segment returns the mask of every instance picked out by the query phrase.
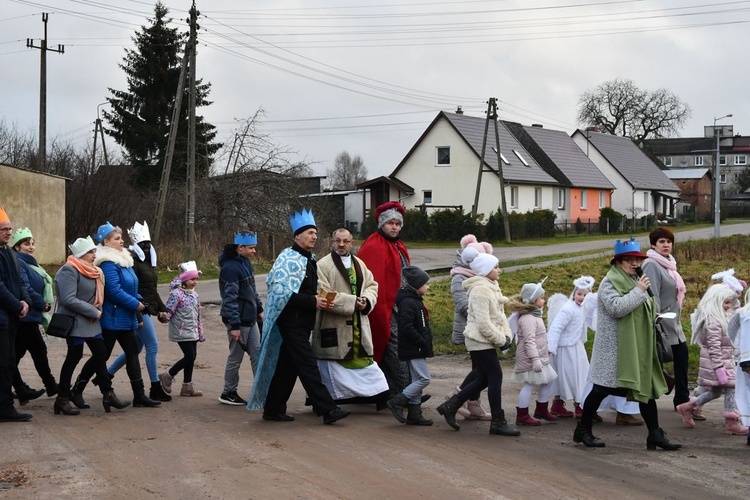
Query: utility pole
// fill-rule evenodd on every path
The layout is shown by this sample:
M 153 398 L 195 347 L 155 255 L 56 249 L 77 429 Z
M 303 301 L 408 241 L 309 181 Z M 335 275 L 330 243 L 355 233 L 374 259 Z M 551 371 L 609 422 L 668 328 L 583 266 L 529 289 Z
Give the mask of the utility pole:
M 103 105 L 109 103 L 102 103 L 97 106 L 97 116 L 95 122 L 94 136 L 92 158 L 92 174 L 95 170 L 97 165 L 96 164 L 97 138 L 99 135 L 101 136 L 102 146 L 104 157 L 105 165 L 108 165 L 108 158 L 104 136 L 103 128 L 99 114 L 99 107 Z
M 187 191 L 186 202 L 186 231 L 184 251 L 184 256 L 186 261 L 192 258 L 195 239 L 195 207 L 196 147 L 196 81 L 197 75 L 196 71 L 197 17 L 199 13 L 195 6 L 194 0 L 190 12 L 190 36 L 191 44 L 189 68 L 190 73 L 189 86 L 188 151 L 188 162 L 186 187 Z
M 42 19 L 44 26 L 44 37 L 41 41 L 39 46 L 35 46 L 33 39 L 27 38 L 26 48 L 39 48 L 41 53 L 40 72 L 40 106 L 39 129 L 39 154 L 42 170 L 46 172 L 46 55 L 47 51 L 56 52 L 62 54 L 64 53 L 64 45 L 58 44 L 57 49 L 48 48 L 47 43 L 47 31 L 48 13 L 42 13 Z

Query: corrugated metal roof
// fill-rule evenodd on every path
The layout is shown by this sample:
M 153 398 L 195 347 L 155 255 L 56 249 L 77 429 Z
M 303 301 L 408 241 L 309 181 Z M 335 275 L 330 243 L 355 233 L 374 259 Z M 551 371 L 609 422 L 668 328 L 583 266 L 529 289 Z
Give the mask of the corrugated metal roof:
M 670 179 L 699 179 L 706 175 L 710 170 L 707 168 L 695 168 L 691 169 L 671 169 L 661 171 Z

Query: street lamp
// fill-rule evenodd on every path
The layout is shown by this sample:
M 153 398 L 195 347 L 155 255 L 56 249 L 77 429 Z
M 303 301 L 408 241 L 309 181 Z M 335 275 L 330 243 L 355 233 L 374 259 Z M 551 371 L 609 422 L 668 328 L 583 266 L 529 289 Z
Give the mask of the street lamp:
M 714 238 L 720 238 L 720 173 L 719 169 L 720 157 L 720 133 L 716 127 L 716 122 L 725 118 L 730 118 L 734 115 L 730 114 L 725 115 L 718 118 L 714 118 L 713 130 L 716 135 L 716 155 L 714 171 Z

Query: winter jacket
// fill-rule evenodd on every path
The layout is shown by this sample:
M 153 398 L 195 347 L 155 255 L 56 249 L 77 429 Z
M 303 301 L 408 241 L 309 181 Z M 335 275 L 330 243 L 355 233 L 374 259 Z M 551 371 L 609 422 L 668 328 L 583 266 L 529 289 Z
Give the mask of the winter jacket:
M 709 317 L 700 330 L 698 342 L 701 346 L 698 379 L 698 386 L 713 387 L 722 386 L 717 379 L 715 369 L 723 367 L 727 370 L 728 381 L 727 385 L 722 387 L 735 387 L 735 381 L 736 375 L 734 349 L 731 340 L 717 319 Z
M 43 297 L 45 285 L 44 278 L 30 266 L 39 266 L 36 260 L 32 255 L 24 253 L 17 252 L 19 267 L 22 279 L 31 300 L 28 313 L 25 317 L 20 319 L 21 322 L 25 322 L 37 324 L 42 324 L 42 315 L 47 305 Z
M 398 358 L 404 361 L 432 357 L 434 356 L 428 314 L 423 302 L 423 298 L 412 288 L 407 285 L 400 288 L 396 297 L 394 312 L 398 315 Z
M 519 373 L 533 370 L 533 362 L 537 360 L 541 361 L 543 365 L 549 364 L 549 358 L 546 328 L 542 319 L 528 312 L 520 314 L 518 320 L 516 361 L 514 370 Z
M 151 265 L 150 256 L 146 256 L 142 262 L 135 253 L 131 251 L 133 259 L 133 269 L 138 279 L 138 294 L 142 297 L 143 302 L 146 307 L 143 311 L 144 314 L 148 314 L 152 316 L 157 316 L 159 312 L 166 312 L 166 307 L 157 290 L 158 278 L 155 268 Z
M 558 312 L 549 328 L 547 333 L 548 347 L 548 351 L 552 353 L 557 353 L 558 347 L 568 347 L 573 346 L 579 343 L 585 343 L 587 339 L 587 328 L 584 322 L 584 316 L 582 308 L 572 300 L 568 300 Z
M 675 345 L 686 341 L 680 318 L 681 314 L 681 307 L 677 301 L 677 286 L 674 280 L 669 274 L 668 270 L 656 261 L 652 259 L 646 259 L 642 265 L 643 272 L 648 276 L 651 283 L 650 287 L 654 295 L 657 314 L 672 312 L 676 313 L 676 318 L 672 319 L 661 319 L 660 324 L 670 345 Z
M 170 291 L 166 306 L 169 323 L 169 340 L 174 342 L 189 341 L 204 341 L 203 328 L 201 318 L 201 308 L 198 294 L 194 291 L 189 291 L 182 288 L 182 282 L 176 277 L 170 284 Z
M 340 256 L 333 252 L 318 261 L 318 288 L 338 292 L 331 309 L 318 311 L 312 341 L 313 352 L 317 359 L 338 360 L 348 360 L 354 357 L 354 349 L 353 318 L 355 314 L 359 323 L 360 350 L 357 357 L 373 357 L 372 337 L 368 315 L 378 301 L 378 284 L 374 279 L 372 274 L 361 260 L 354 256 L 351 257 L 356 277 L 356 296 L 352 291 L 348 269 L 344 267 Z M 367 300 L 367 306 L 361 311 L 356 309 L 356 301 L 359 296 Z
M 482 276 L 467 278 L 463 276 L 462 284 L 468 297 L 467 306 L 467 322 L 463 334 L 464 342 L 468 351 L 476 351 L 508 346 L 512 339 L 512 334 L 502 305 L 508 301 L 502 294 L 497 282 Z
M 0 330 L 6 330 L 10 327 L 10 322 L 18 322 L 18 315 L 23 309 L 22 300 L 31 306 L 31 300 L 21 277 L 19 264 L 17 259 L 16 252 L 9 247 L 0 247 Z
M 81 274 L 75 267 L 66 264 L 61 267 L 56 274 L 54 280 L 57 298 L 57 307 L 56 312 L 75 316 L 75 325 L 71 337 L 92 338 L 101 333 L 102 329 L 98 318 L 99 310 L 93 305 L 96 294 L 96 281 Z
M 262 304 L 258 297 L 252 263 L 247 259 L 239 255 L 236 250 L 237 245 L 230 244 L 225 246 L 218 260 L 220 268 L 219 282 L 220 296 L 222 300 L 220 312 L 223 322 L 234 330 L 238 330 L 242 326 L 248 327 L 254 325 L 263 311 Z
M 140 302 L 138 292 L 138 279 L 133 269 L 133 259 L 128 250 L 117 250 L 113 248 L 99 245 L 96 252 L 96 256 L 94 264 L 100 267 L 105 278 L 104 293 L 104 299 L 102 309 L 101 325 L 103 330 L 122 331 L 138 330 L 137 310 Z

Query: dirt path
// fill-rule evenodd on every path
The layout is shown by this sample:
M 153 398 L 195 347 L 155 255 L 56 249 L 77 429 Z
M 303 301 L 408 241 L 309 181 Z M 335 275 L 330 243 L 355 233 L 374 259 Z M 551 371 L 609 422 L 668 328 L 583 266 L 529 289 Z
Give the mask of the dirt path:
M 434 396 L 426 405 L 425 415 L 435 420 L 435 426 L 420 428 L 398 424 L 388 412 L 375 413 L 373 406 L 351 407 L 356 414 L 330 427 L 303 405 L 304 395 L 299 383 L 290 402 L 290 411 L 298 419 L 291 423 L 263 422 L 259 413 L 219 404 L 226 350 L 225 334 L 213 305 L 205 308 L 208 341 L 200 345 L 194 381 L 204 392 L 204 398 L 177 398 L 157 409 L 135 408 L 104 414 L 96 388 L 89 386 L 84 396 L 93 406 L 76 417 L 53 416 L 51 399 L 34 400 L 24 408 L 35 415 L 31 423 L 0 425 L 0 498 L 63 498 L 75 496 L 91 498 L 436 498 L 605 498 L 743 498 L 750 486 L 750 450 L 743 437 L 723 436 L 722 402 L 709 403 L 704 410 L 709 419 L 694 430 L 684 429 L 669 400 L 659 401 L 661 422 L 671 439 L 686 446 L 682 452 L 648 452 L 645 447 L 645 428 L 614 426 L 614 413 L 604 414 L 605 422 L 595 427 L 596 435 L 606 441 L 607 448 L 591 450 L 572 444 L 573 420 L 524 429 L 520 438 L 489 436 L 487 422 L 461 422 L 461 432 L 452 431 L 434 409 L 469 369 L 468 356 L 431 358 L 432 383 L 427 391 Z M 166 328 L 158 324 L 160 371 L 181 357 L 178 346 L 166 340 Z M 506 382 L 504 392 L 506 413 L 514 418 L 518 386 Z M 50 342 L 50 357 L 56 374 L 64 358 L 64 344 L 55 340 Z M 22 362 L 22 373 L 33 388 L 40 385 L 28 355 Z M 249 393 L 252 380 L 249 359 L 243 363 L 240 393 Z M 115 378 L 115 391 L 122 397 L 131 397 L 124 371 Z M 4 485 L 2 477 L 15 479 Z

